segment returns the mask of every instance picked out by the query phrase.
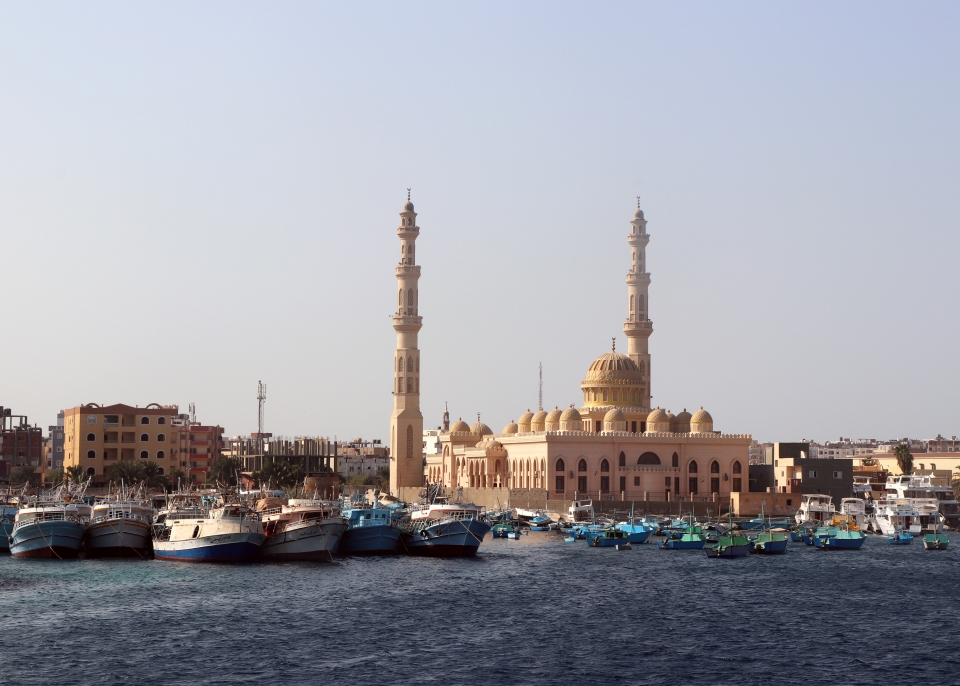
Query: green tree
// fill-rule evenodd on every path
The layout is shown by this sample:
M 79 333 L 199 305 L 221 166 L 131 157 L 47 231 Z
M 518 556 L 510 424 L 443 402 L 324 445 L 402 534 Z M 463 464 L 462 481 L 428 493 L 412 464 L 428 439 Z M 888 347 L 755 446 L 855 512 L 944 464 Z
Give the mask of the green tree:
M 35 467 L 28 465 L 22 465 L 14 470 L 10 476 L 10 483 L 23 484 L 28 483 L 33 486 L 38 486 L 40 483 L 40 474 L 36 473 Z
M 903 474 L 908 475 L 913 473 L 913 457 L 906 445 L 897 445 L 894 452 L 898 466 Z
M 144 476 L 144 464 L 140 462 L 131 460 L 122 460 L 107 467 L 104 472 L 104 476 L 109 480 L 119 484 L 132 485 L 143 480 Z
M 265 486 L 269 485 L 281 488 L 289 488 L 294 486 L 301 480 L 300 470 L 299 466 L 285 462 L 275 462 L 266 464 L 261 470 L 254 473 L 254 479 L 260 484 Z
M 221 457 L 215 461 L 210 470 L 209 478 L 229 485 L 237 485 L 237 479 L 239 474 L 242 470 L 242 463 L 240 459 L 235 457 Z
M 52 484 L 58 484 L 64 480 L 64 469 L 58 469 L 46 473 L 45 478 L 46 482 Z
M 147 488 L 162 489 L 166 489 L 169 484 L 169 479 L 165 475 L 161 473 L 161 468 L 155 461 L 149 461 L 142 464 L 143 468 L 142 473 L 142 481 Z
M 80 483 L 86 480 L 86 476 L 83 467 L 79 465 L 72 465 L 65 468 L 65 475 L 74 483 Z
M 351 485 L 358 486 L 371 485 L 375 483 L 375 479 L 370 475 L 363 474 L 359 474 L 350 478 L 348 482 Z
M 184 471 L 176 467 L 170 469 L 168 477 L 171 487 L 176 488 L 179 484 L 183 486 L 187 485 L 187 476 Z

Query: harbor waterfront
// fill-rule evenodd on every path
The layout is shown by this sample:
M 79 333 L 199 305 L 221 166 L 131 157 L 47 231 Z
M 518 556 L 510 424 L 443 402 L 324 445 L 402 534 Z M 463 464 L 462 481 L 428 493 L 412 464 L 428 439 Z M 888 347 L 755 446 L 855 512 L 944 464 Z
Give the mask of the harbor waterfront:
M 700 551 L 662 551 L 652 544 L 638 545 L 629 553 L 562 542 L 555 533 L 543 531 L 512 540 L 487 538 L 475 558 L 444 559 L 395 556 L 338 559 L 328 564 L 203 565 L 132 560 L 23 561 L 0 555 L 0 610 L 9 636 L 30 637 L 5 643 L 5 664 L 17 667 L 17 684 L 439 683 L 443 684 L 752 683 L 880 683 L 896 669 L 929 683 L 955 682 L 958 665 L 954 623 L 960 597 L 956 582 L 956 551 L 929 553 L 920 546 L 891 547 L 883 536 L 869 536 L 861 552 L 837 555 L 792 542 L 787 554 L 712 561 Z M 908 629 L 897 642 L 878 641 L 873 627 L 879 615 L 902 618 Z M 845 660 L 823 660 L 823 648 L 842 645 Z M 136 650 L 118 649 L 117 635 Z

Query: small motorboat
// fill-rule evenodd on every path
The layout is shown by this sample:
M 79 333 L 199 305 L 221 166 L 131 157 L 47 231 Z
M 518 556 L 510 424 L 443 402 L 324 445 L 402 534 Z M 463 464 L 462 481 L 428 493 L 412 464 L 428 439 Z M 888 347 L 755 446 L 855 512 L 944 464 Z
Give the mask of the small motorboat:
M 859 550 L 864 544 L 865 534 L 852 524 L 844 527 L 837 527 L 831 526 L 818 528 L 814 535 L 814 545 L 821 550 Z
M 887 536 L 888 542 L 893 545 L 907 545 L 911 544 L 914 538 L 912 534 L 903 530 L 899 530 L 894 533 Z
M 923 543 L 925 550 L 946 550 L 950 541 L 944 533 L 932 533 L 924 535 Z
M 592 547 L 617 547 L 629 544 L 629 534 L 619 529 L 611 527 L 603 531 L 601 534 L 588 539 L 588 545 Z
M 752 548 L 750 552 L 753 554 L 782 554 L 787 551 L 788 541 L 786 533 L 783 529 L 776 528 L 760 532 L 752 543 Z

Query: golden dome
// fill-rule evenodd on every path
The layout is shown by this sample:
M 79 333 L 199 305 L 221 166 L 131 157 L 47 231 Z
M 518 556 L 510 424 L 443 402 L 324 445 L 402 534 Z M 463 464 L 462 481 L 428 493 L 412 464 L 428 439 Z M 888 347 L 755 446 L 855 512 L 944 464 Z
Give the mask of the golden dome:
M 665 411 L 659 408 L 656 408 L 647 416 L 646 421 L 648 426 L 653 423 L 669 423 L 669 417 Z
M 486 439 L 479 442 L 474 446 L 479 449 L 484 449 L 489 452 L 494 451 L 504 451 L 503 445 L 499 442 L 493 439 Z
M 560 421 L 562 417 L 562 413 L 556 406 L 555 409 L 549 412 L 544 420 L 548 423 L 556 423 Z
M 541 410 L 534 414 L 531 420 L 531 424 L 541 424 L 545 423 L 548 413 L 542 410 Z
M 519 428 L 518 423 L 512 422 L 507 425 L 503 428 L 502 434 L 515 434 L 519 432 Z
M 644 380 L 636 363 L 627 356 L 613 351 L 604 354 L 599 357 L 591 364 L 581 386 L 588 386 L 614 384 L 642 384 Z
M 521 415 L 517 423 L 520 424 L 529 424 L 535 415 L 528 409 L 525 413 Z
M 471 433 L 471 427 L 465 422 L 461 418 L 456 421 L 450 428 L 450 433 Z
M 607 412 L 604 417 L 604 422 L 622 422 L 626 421 L 625 417 L 622 411 L 618 408 L 614 408 Z
M 563 411 L 560 417 L 560 422 L 575 421 L 582 421 L 582 417 L 578 411 L 572 406 Z
M 702 407 L 693 415 L 691 419 L 691 423 L 701 424 L 702 423 L 708 423 L 712 424 L 713 420 L 712 416 Z
M 677 414 L 674 421 L 678 424 L 689 424 L 691 420 L 691 415 L 685 408 L 681 413 Z
M 478 421 L 469 427 L 470 432 L 474 434 L 483 435 L 493 435 L 493 432 L 491 428 L 482 422 Z

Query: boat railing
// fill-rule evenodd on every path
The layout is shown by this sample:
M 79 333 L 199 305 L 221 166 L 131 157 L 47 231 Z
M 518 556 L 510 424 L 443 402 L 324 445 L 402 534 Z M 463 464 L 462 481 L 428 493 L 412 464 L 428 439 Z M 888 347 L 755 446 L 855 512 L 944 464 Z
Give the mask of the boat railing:
M 98 523 L 110 521 L 125 520 L 141 521 L 148 523 L 152 523 L 152 518 L 148 516 L 133 513 L 125 511 L 117 511 L 102 515 L 95 516 L 91 521 L 91 523 Z
M 388 517 L 376 519 L 377 518 L 363 518 L 351 520 L 349 522 L 350 528 L 358 528 L 376 526 L 391 526 L 393 522 L 392 518 Z

